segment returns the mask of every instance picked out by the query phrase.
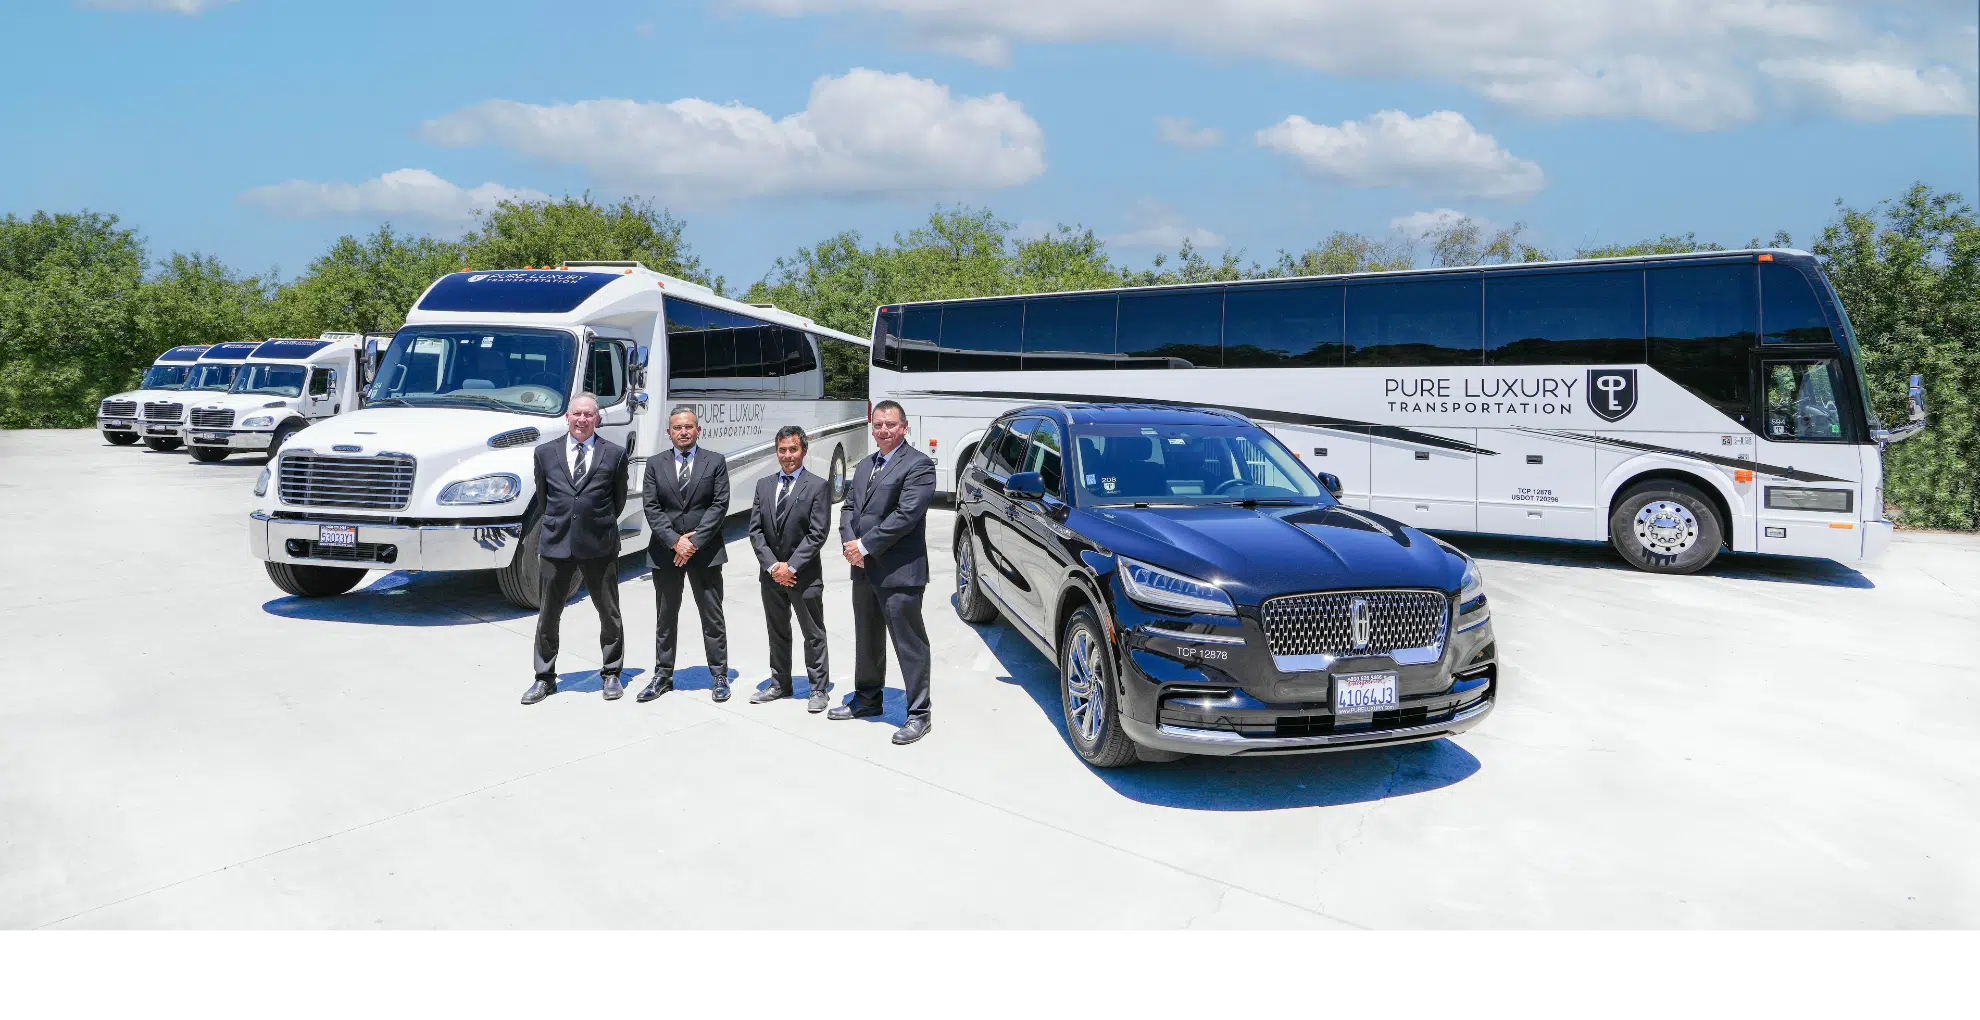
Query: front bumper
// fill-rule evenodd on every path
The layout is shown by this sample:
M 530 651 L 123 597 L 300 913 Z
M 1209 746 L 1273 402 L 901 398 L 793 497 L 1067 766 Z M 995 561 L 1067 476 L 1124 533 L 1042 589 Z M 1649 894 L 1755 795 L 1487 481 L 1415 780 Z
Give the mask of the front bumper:
M 511 562 L 520 543 L 514 521 L 493 520 L 486 524 L 414 524 L 322 516 L 306 520 L 273 516 L 260 510 L 250 514 L 249 535 L 251 553 L 258 559 L 271 562 L 416 571 L 483 570 L 504 568 Z M 356 526 L 356 543 L 350 547 L 325 546 L 318 542 L 322 525 Z
M 174 422 L 159 422 L 137 419 L 130 422 L 135 433 L 146 438 L 183 438 L 184 423 Z
M 141 433 L 142 423 L 140 419 L 101 417 L 97 418 L 97 426 L 100 431 L 111 432 Z
M 189 430 L 185 436 L 192 445 L 204 447 L 222 447 L 237 451 L 262 451 L 269 448 L 273 431 L 239 431 L 204 429 Z
M 1894 536 L 1895 523 L 1887 518 L 1864 522 L 1860 525 L 1863 530 L 1863 544 L 1862 555 L 1865 560 L 1875 560 L 1881 558 L 1887 550 Z

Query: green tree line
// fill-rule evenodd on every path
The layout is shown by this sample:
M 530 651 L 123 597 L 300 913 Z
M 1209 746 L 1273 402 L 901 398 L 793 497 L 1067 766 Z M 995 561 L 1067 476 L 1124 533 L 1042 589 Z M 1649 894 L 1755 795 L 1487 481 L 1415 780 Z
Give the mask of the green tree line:
M 417 295 L 437 276 L 462 268 L 539 266 L 580 259 L 630 259 L 728 293 L 727 281 L 709 276 L 687 242 L 685 222 L 639 198 L 603 204 L 586 195 L 545 201 L 500 203 L 457 238 L 405 234 L 386 224 L 368 236 L 342 236 L 292 280 L 243 274 L 208 254 L 175 252 L 153 260 L 138 233 L 101 212 L 45 213 L 0 219 L 0 428 L 88 427 L 101 397 L 131 387 L 158 353 L 177 344 L 397 328 Z M 1468 218 L 1447 221 L 1420 236 L 1333 233 L 1300 252 L 1282 251 L 1266 263 L 1229 250 L 1212 259 L 1189 243 L 1140 267 L 1118 262 L 1093 230 L 1073 224 L 1026 236 L 985 208 L 937 208 L 920 227 L 878 241 L 849 230 L 780 257 L 741 297 L 775 304 L 846 332 L 865 334 L 875 306 L 899 301 L 1119 286 L 1212 281 L 1720 249 L 1690 233 L 1554 253 L 1531 243 L 1523 223 L 1495 229 Z M 1925 374 L 1933 422 L 1925 434 L 1889 449 L 1886 498 L 1907 526 L 1966 529 L 1980 527 L 1980 228 L 1961 197 L 1920 186 L 1865 210 L 1841 204 L 1811 249 L 1825 261 L 1864 347 L 1873 403 L 1888 423 L 1903 421 L 1906 376 Z

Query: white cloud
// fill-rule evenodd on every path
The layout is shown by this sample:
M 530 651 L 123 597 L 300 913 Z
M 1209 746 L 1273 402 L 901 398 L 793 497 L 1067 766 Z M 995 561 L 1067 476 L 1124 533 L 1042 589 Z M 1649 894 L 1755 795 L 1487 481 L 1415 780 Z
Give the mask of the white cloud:
M 1466 214 L 1454 209 L 1440 207 L 1433 210 L 1415 212 L 1390 220 L 1391 229 L 1413 239 L 1420 238 L 1430 233 L 1442 230 L 1466 218 Z M 1473 218 L 1483 228 L 1490 227 L 1486 221 Z
M 1227 247 L 1229 242 L 1224 236 L 1202 226 L 1191 227 L 1174 207 L 1149 201 L 1141 201 L 1128 210 L 1129 230 L 1103 237 L 1103 241 L 1111 247 L 1131 249 L 1177 249 L 1187 240 L 1197 249 L 1213 249 Z
M 1156 118 L 1158 140 L 1165 143 L 1188 149 L 1205 149 L 1221 144 L 1224 135 L 1220 129 L 1209 127 L 1197 128 L 1189 118 L 1163 116 Z
M 941 48 L 993 63 L 1008 64 L 1012 42 L 1149 41 L 1222 57 L 1273 59 L 1336 74 L 1452 82 L 1526 112 L 1550 116 L 1641 116 L 1695 129 L 1723 128 L 1761 116 L 1772 79 L 1783 73 L 1761 65 L 1813 61 L 1839 67 L 1884 62 L 1899 73 L 1833 71 L 1817 77 L 1844 85 L 1804 90 L 1802 97 L 1852 117 L 1944 112 L 1943 88 L 1957 87 L 1968 111 L 1974 86 L 1972 4 L 1939 0 L 1523 0 L 1490 4 L 1475 0 L 1289 0 L 968 0 L 727 0 L 785 16 L 883 11 L 901 17 L 911 38 L 927 44 L 958 40 Z
M 190 15 L 195 15 L 216 7 L 235 2 L 235 0 L 79 0 L 82 7 L 110 10 L 151 10 Z
M 1315 176 L 1361 187 L 1401 187 L 1427 194 L 1494 199 L 1518 199 L 1531 196 L 1545 186 L 1544 174 L 1536 163 L 1513 156 L 1490 136 L 1478 131 L 1459 113 L 1441 110 L 1415 119 L 1398 110 L 1384 110 L 1363 121 L 1347 121 L 1337 126 L 1315 124 L 1298 114 L 1256 133 L 1259 145 L 1293 157 Z
M 502 200 L 540 201 L 550 197 L 540 192 L 488 183 L 470 189 L 460 187 L 424 169 L 400 169 L 357 184 L 298 180 L 253 189 L 240 196 L 240 200 L 291 218 L 320 218 L 342 216 L 405 217 L 458 226 L 474 219 L 475 211 L 491 209 Z
M 1884 120 L 1895 116 L 1973 113 L 1974 93 L 1958 74 L 1944 66 L 1921 69 L 1877 59 L 1801 59 L 1761 62 L 1760 69 L 1796 93 L 1845 116 L 1861 120 Z
M 855 68 L 844 76 L 816 79 L 805 110 L 777 119 L 756 108 L 689 98 L 664 103 L 605 98 L 558 105 L 535 105 L 503 100 L 486 101 L 426 123 L 424 138 L 448 146 L 495 145 L 556 162 L 583 165 L 616 186 L 653 189 L 669 200 L 687 203 L 759 196 L 923 197 L 1006 188 L 1025 183 L 1045 171 L 1042 128 L 1014 101 L 1000 93 L 982 97 L 954 97 L 944 85 L 910 76 Z

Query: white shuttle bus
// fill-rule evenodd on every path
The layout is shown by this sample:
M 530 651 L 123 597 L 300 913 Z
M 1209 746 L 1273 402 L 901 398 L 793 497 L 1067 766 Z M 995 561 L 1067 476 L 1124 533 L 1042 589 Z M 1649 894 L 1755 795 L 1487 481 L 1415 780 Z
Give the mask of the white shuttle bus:
M 186 441 L 193 460 L 216 463 L 237 452 L 264 452 L 272 457 L 294 434 L 313 423 L 358 407 L 361 402 L 360 359 L 363 355 L 363 335 L 355 333 L 325 333 L 318 339 L 271 338 L 258 345 L 238 370 L 226 393 L 193 401 L 187 413 Z
M 143 376 L 138 389 L 113 395 L 98 402 L 97 427 L 106 440 L 116 446 L 134 445 L 145 436 L 146 422 L 140 412 L 158 404 L 161 431 L 155 434 L 152 449 L 161 451 L 175 448 L 177 443 L 164 421 L 175 416 L 173 404 L 183 411 L 183 393 L 194 366 L 208 345 L 183 345 L 171 348 L 159 355 Z
M 878 308 L 873 329 L 871 395 L 904 403 L 917 441 L 938 458 L 939 485 L 947 491 L 995 415 L 1032 400 L 1127 400 L 1239 410 L 1273 431 L 1315 471 L 1335 476 L 1345 502 L 1424 529 L 1612 542 L 1632 564 L 1651 571 L 1691 572 L 1727 549 L 1851 560 L 1878 555 L 1893 533 L 1883 509 L 1881 446 L 1923 427 L 1922 389 L 1912 377 L 1910 423 L 1886 430 L 1872 413 L 1850 320 L 1815 259 L 1803 251 L 1765 250 L 1303 278 L 898 304 Z M 1203 465 L 1200 495 L 1221 484 L 1214 465 Z M 1082 464 L 1097 477 L 1110 465 Z
M 319 422 L 284 445 L 257 482 L 249 545 L 278 587 L 297 596 L 329 596 L 352 590 L 369 570 L 495 570 L 507 598 L 533 609 L 539 597 L 535 535 L 519 536 L 522 513 L 532 497 L 534 447 L 563 437 L 565 405 L 580 390 L 596 393 L 601 409 L 600 435 L 629 448 L 630 498 L 619 524 L 627 555 L 644 548 L 650 539 L 639 496 L 647 457 L 672 449 L 665 428 L 671 406 L 688 403 L 699 411 L 705 447 L 727 455 L 731 472 L 731 512 L 747 509 L 757 480 L 775 470 L 774 433 L 784 424 L 802 425 L 812 440 L 807 466 L 830 480 L 835 500 L 843 493 L 846 468 L 866 452 L 866 341 L 824 328 L 793 314 L 725 299 L 704 287 L 626 262 L 571 262 L 555 269 L 451 273 L 428 287 L 386 347 L 362 409 Z

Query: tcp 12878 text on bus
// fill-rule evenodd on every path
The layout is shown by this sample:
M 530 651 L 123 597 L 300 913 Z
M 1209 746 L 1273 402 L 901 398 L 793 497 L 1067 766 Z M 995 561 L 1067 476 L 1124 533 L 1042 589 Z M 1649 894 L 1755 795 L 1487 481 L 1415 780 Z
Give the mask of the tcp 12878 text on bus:
M 1385 379 L 1385 394 L 1392 412 L 1463 412 L 1509 414 L 1572 414 L 1573 392 L 1578 380 L 1548 377 L 1538 378 L 1501 377 L 1452 379 L 1447 377 L 1390 377 Z

